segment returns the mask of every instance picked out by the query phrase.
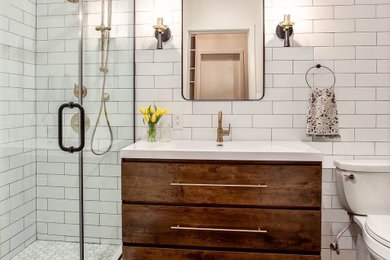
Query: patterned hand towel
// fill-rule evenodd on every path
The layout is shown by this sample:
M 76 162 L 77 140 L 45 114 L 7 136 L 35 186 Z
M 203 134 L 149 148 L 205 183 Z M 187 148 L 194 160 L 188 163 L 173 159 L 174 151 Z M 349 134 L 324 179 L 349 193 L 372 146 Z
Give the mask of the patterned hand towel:
M 336 99 L 335 94 L 334 87 L 329 88 L 312 88 L 310 93 L 308 110 L 307 123 L 307 135 L 313 137 L 319 137 L 336 138 L 340 137 L 339 132 L 338 119 L 338 115 Z

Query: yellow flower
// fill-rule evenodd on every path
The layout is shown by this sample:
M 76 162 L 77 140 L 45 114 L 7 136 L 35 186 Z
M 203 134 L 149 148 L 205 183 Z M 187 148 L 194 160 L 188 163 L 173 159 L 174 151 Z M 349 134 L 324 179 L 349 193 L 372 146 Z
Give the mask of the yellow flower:
M 164 109 L 163 111 L 162 109 L 161 115 L 166 115 L 168 113 L 168 109 Z
M 158 122 L 161 118 L 163 116 L 167 114 L 168 113 L 168 109 L 163 109 L 160 107 L 158 107 L 150 105 L 149 107 L 142 108 L 141 106 L 140 111 L 144 116 L 144 123 L 149 123 L 149 124 L 153 123 L 154 124 Z
M 155 114 L 156 114 L 157 118 L 160 114 L 161 115 L 162 110 L 160 109 L 162 108 L 158 107 Z

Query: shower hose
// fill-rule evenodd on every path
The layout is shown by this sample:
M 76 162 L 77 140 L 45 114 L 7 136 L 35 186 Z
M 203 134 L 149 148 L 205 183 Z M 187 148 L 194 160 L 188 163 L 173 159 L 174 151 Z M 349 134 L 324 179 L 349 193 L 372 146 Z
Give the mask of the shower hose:
M 107 65 L 108 67 L 108 62 L 110 43 L 110 30 L 107 30 L 107 49 L 105 55 L 104 61 L 102 65 L 101 70 L 103 73 L 103 81 L 101 93 L 100 106 L 97 119 L 93 130 L 91 141 L 91 150 L 93 154 L 98 156 L 102 156 L 106 154 L 111 150 L 113 143 L 113 133 L 111 125 L 109 119 L 106 104 L 107 100 L 108 102 L 108 97 L 106 93 L 105 93 L 107 77 L 108 70 Z M 100 120 L 103 113 L 106 121 L 109 132 L 110 138 L 110 142 L 108 147 L 103 151 L 99 151 L 94 149 L 94 143 L 96 132 L 99 126 Z M 104 48 L 102 48 L 102 52 L 104 53 Z M 104 37 L 103 34 L 102 37 Z

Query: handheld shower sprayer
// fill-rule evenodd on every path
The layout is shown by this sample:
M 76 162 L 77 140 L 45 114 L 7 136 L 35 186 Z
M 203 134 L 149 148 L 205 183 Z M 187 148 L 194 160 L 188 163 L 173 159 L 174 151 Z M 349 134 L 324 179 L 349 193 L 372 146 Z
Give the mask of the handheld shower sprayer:
M 94 155 L 101 156 L 107 154 L 111 150 L 113 142 L 113 133 L 111 125 L 109 120 L 106 103 L 109 99 L 109 94 L 105 92 L 107 79 L 108 69 L 108 63 L 110 44 L 110 36 L 112 16 L 112 0 L 102 0 L 102 5 L 101 24 L 95 28 L 96 30 L 101 32 L 101 49 L 100 47 L 101 55 L 101 59 L 100 70 L 103 74 L 103 80 L 101 94 L 100 102 L 100 106 L 97 119 L 94 128 L 92 135 L 91 142 L 91 150 Z M 95 149 L 93 145 L 98 127 L 99 127 L 100 119 L 103 113 L 106 121 L 110 137 L 110 142 L 108 146 L 104 151 L 100 152 Z
M 112 11 L 112 0 L 102 0 L 101 3 L 101 24 L 95 27 L 96 31 L 100 31 L 101 33 L 101 62 L 100 71 L 103 72 L 108 69 L 107 68 L 107 64 L 104 63 L 105 53 L 105 46 L 106 38 L 109 38 L 111 29 Z M 109 51 L 107 47 L 107 52 Z M 107 7 L 106 5 L 107 2 Z

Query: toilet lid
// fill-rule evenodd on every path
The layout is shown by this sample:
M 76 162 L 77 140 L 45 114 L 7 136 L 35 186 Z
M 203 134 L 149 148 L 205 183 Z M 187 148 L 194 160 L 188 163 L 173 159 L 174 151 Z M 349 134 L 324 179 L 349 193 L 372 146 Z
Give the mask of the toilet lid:
M 390 248 L 390 215 L 368 215 L 367 218 L 366 225 L 365 223 L 366 229 L 368 234 L 377 241 L 389 248 Z
M 379 172 L 390 173 L 390 161 L 386 160 L 341 160 L 339 161 L 334 161 L 334 165 L 338 168 L 342 170 L 348 171 L 367 172 Z

